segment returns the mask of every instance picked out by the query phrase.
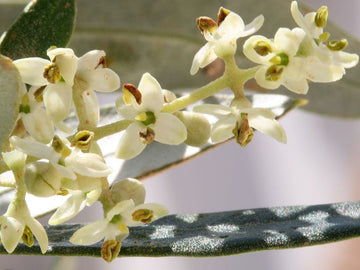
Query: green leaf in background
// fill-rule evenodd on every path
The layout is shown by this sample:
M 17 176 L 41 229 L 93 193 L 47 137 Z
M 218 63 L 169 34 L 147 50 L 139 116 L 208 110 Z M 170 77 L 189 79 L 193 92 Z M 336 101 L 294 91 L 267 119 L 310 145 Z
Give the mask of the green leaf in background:
M 231 255 L 254 251 L 292 248 L 323 244 L 347 239 L 360 236 L 360 201 L 321 205 L 277 207 L 199 214 L 171 215 L 162 218 L 146 226 L 130 227 L 130 236 L 123 241 L 120 256 L 185 256 L 198 257 Z M 59 256 L 100 256 L 101 242 L 90 246 L 74 246 L 68 240 L 75 231 L 80 228 L 83 224 L 66 224 L 46 228 L 49 238 L 49 248 L 46 255 Z M 20 243 L 13 254 L 32 254 L 41 255 L 39 246 L 36 242 L 32 249 Z M 1 245 L 0 254 L 7 254 Z
M 64 47 L 68 44 L 74 28 L 74 24 L 76 9 L 76 0 L 34 0 L 28 4 L 24 11 L 12 26 L 8 30 L 0 45 L 0 53 L 9 57 L 14 60 L 20 58 L 37 56 L 40 57 L 47 58 L 46 53 L 47 49 L 51 46 Z
M 0 150 L 3 151 L 8 145 L 8 138 L 13 128 L 18 115 L 21 96 L 22 83 L 19 72 L 17 70 L 10 59 L 1 55 L 0 56 L 0 115 L 1 119 L 0 126 Z

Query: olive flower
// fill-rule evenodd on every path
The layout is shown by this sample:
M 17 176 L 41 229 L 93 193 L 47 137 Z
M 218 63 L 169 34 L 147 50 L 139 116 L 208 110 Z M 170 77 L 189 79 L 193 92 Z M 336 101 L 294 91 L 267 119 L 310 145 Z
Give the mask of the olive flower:
M 182 143 L 186 139 L 187 133 L 185 125 L 175 116 L 169 113 L 161 113 L 164 103 L 164 98 L 161 87 L 155 78 L 146 72 L 142 77 L 140 82 L 138 88 L 130 84 L 125 84 L 123 88 L 124 94 L 116 102 L 116 106 L 119 113 L 124 118 L 132 121 L 121 138 L 116 153 L 116 157 L 124 159 L 130 159 L 141 153 L 146 146 L 154 140 L 164 144 L 175 145 Z

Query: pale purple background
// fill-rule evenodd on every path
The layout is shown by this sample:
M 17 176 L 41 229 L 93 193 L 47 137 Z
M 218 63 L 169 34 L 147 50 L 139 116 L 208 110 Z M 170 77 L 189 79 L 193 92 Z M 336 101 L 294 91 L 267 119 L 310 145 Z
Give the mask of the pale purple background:
M 145 181 L 147 192 L 147 202 L 158 202 L 167 206 L 172 213 L 189 213 L 219 211 L 273 206 L 303 204 L 317 204 L 359 199 L 360 153 L 360 121 L 329 118 L 298 110 L 284 117 L 281 122 L 287 133 L 288 143 L 283 145 L 257 132 L 252 142 L 243 150 L 232 141 L 198 158 Z M 328 245 L 287 250 L 258 252 L 226 257 L 206 258 L 121 258 L 109 264 L 97 258 L 66 258 L 66 270 L 79 269 L 93 270 L 98 269 L 108 270 L 112 269 L 157 270 L 168 269 L 175 270 L 186 269 L 190 270 L 207 269 L 244 269 L 295 270 L 312 269 L 321 270 L 344 269 L 351 270 L 360 269 L 357 255 L 360 251 L 360 240 L 353 240 Z M 360 1 L 354 0 L 339 1 L 335 0 L 326 1 L 304 0 L 303 2 L 316 9 L 322 5 L 328 5 L 331 19 L 360 38 Z M 8 256 L 1 256 L 1 269 L 47 269 L 56 262 L 50 257 Z M 57 269 L 64 269 L 59 265 Z

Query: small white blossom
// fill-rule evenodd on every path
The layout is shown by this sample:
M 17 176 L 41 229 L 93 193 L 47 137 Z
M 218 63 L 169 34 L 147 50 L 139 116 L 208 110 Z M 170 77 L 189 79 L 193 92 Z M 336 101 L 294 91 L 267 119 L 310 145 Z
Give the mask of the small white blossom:
M 271 40 L 259 35 L 250 37 L 244 44 L 244 54 L 252 61 L 262 65 L 255 74 L 255 78 L 258 84 L 263 87 L 269 89 L 275 89 L 282 85 L 283 85 L 293 92 L 301 94 L 306 94 L 308 90 L 307 76 L 305 67 L 306 63 L 303 58 L 297 56 L 299 46 L 305 36 L 305 32 L 301 28 L 296 28 L 292 30 L 285 28 L 279 28 L 275 35 L 274 40 Z
M 128 236 L 129 232 L 127 226 L 136 226 L 148 223 L 167 214 L 167 210 L 163 206 L 156 204 L 141 204 L 136 206 L 133 200 L 129 199 L 130 200 L 125 200 L 118 203 L 109 211 L 104 219 L 88 224 L 76 231 L 70 239 L 70 243 L 81 245 L 90 245 L 98 242 L 104 239 L 104 241 L 113 240 L 120 241 Z
M 307 62 L 306 69 L 308 79 L 315 82 L 331 82 L 340 80 L 345 73 L 345 68 L 351 68 L 358 64 L 359 56 L 356 54 L 347 53 L 343 51 L 346 48 L 347 42 L 346 40 L 335 41 L 324 43 L 328 38 L 330 34 L 322 32 L 324 27 L 325 27 L 327 18 L 327 11 L 326 7 L 322 7 L 316 12 L 311 12 L 303 16 L 299 10 L 296 0 L 291 3 L 291 12 L 294 19 L 298 26 L 302 28 L 306 34 L 298 53 L 301 57 L 306 57 Z
M 264 17 L 261 15 L 257 17 L 249 24 L 245 25 L 241 17 L 236 13 L 220 8 L 218 22 L 217 24 L 208 17 L 200 17 L 198 20 L 198 25 L 204 36 L 204 37 L 208 42 L 195 54 L 190 72 L 192 75 L 196 74 L 199 69 L 204 67 L 213 62 L 218 57 L 222 58 L 228 55 L 234 55 L 237 47 L 236 42 L 238 38 L 248 36 L 254 33 L 263 25 Z M 202 21 L 205 21 L 205 27 L 202 26 Z M 225 19 L 220 17 L 222 16 L 226 16 Z
M 124 159 L 130 159 L 141 153 L 146 146 L 154 140 L 164 144 L 177 145 L 181 143 L 186 139 L 187 133 L 185 125 L 175 116 L 169 113 L 161 113 L 164 103 L 164 97 L 162 93 L 162 89 L 157 80 L 148 73 L 145 73 L 142 77 L 137 90 L 135 86 L 127 84 L 123 87 L 124 95 L 117 100 L 116 105 L 119 114 L 126 119 L 133 121 L 127 128 L 121 138 L 116 153 L 116 157 Z
M 25 226 L 29 228 L 32 234 L 34 234 L 40 246 L 41 252 L 44 253 L 47 251 L 48 245 L 48 238 L 45 230 L 41 224 L 37 220 L 31 216 L 25 203 L 22 207 L 12 211 L 11 214 L 8 210 L 8 213 L 0 217 L 1 230 L 0 232 L 1 242 L 8 253 L 12 253 L 15 249 L 19 242 L 20 242 L 24 232 Z
M 19 71 L 24 83 L 37 87 L 46 86 L 43 91 L 43 99 L 47 112 L 58 128 L 64 128 L 62 121 L 69 115 L 72 102 L 72 87 L 74 82 L 74 78 L 77 66 L 77 58 L 74 54 L 73 50 L 66 48 L 58 48 L 54 49 L 49 49 L 47 53 L 51 61 L 37 57 L 33 57 L 20 59 L 13 61 Z
M 70 195 L 67 199 L 55 212 L 51 217 L 48 222 L 51 225 L 57 225 L 69 220 L 74 217 L 87 206 L 90 206 L 97 201 L 101 194 L 102 190 L 102 183 L 100 178 L 94 178 L 77 175 L 76 181 L 66 181 L 66 180 L 62 182 L 62 189 L 68 191 Z
M 50 164 L 56 168 L 64 177 L 75 180 L 77 174 L 90 177 L 106 177 L 111 173 L 111 169 L 106 165 L 102 157 L 96 154 L 90 153 L 84 153 L 76 147 L 72 149 L 66 145 L 71 144 L 64 138 L 59 139 L 62 144 L 63 149 L 59 150 L 55 150 L 53 146 L 44 144 L 39 142 L 26 139 L 22 139 L 16 136 L 12 136 L 10 139 L 11 144 L 18 150 L 30 156 L 33 156 L 41 159 L 45 159 L 49 160 Z
M 230 107 L 221 105 L 209 104 L 200 105 L 195 107 L 194 111 L 202 113 L 211 114 L 217 116 L 219 119 L 214 125 L 211 132 L 211 140 L 215 143 L 223 141 L 234 136 L 234 130 L 238 129 L 244 121 L 244 115 L 248 125 L 246 132 L 250 128 L 254 128 L 259 131 L 272 137 L 278 141 L 284 143 L 287 141 L 285 131 L 275 119 L 275 115 L 270 110 L 262 108 L 253 108 L 251 103 L 244 99 L 242 100 L 237 100 L 233 101 Z M 251 140 L 252 134 L 244 134 L 249 135 L 239 139 L 244 139 L 244 145 L 245 145 Z

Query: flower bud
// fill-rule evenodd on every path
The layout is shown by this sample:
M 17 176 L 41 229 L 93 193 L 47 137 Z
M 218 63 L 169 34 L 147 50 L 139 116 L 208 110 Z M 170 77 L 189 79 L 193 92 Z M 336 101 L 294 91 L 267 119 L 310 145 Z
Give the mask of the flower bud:
M 27 192 L 39 197 L 49 197 L 54 195 L 60 190 L 61 182 L 62 175 L 52 166 L 48 163 L 40 161 L 38 162 L 32 163 L 26 166 L 24 179 Z
M 201 114 L 195 113 L 193 112 L 181 111 L 174 114 L 183 122 L 187 129 L 187 138 L 184 143 L 191 146 L 199 147 L 205 144 L 208 140 L 211 132 L 211 128 L 209 123 L 206 117 Z
M 131 178 L 127 178 L 114 184 L 111 188 L 110 190 L 112 194 L 111 198 L 115 204 L 121 201 L 126 200 L 132 199 L 136 205 L 144 203 L 145 197 L 145 189 L 142 183 L 139 181 L 135 179 Z

